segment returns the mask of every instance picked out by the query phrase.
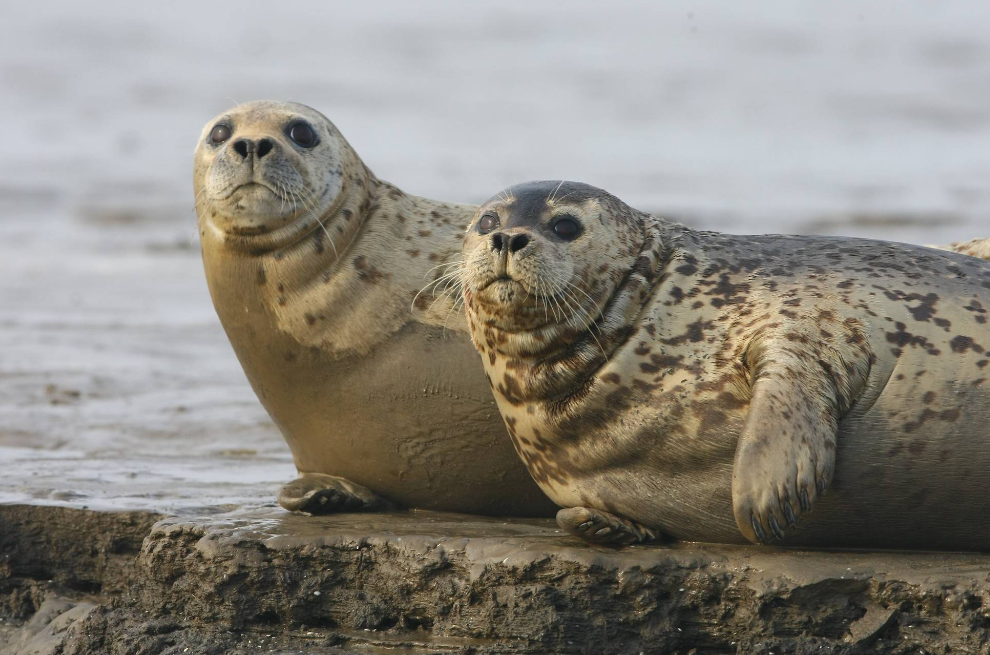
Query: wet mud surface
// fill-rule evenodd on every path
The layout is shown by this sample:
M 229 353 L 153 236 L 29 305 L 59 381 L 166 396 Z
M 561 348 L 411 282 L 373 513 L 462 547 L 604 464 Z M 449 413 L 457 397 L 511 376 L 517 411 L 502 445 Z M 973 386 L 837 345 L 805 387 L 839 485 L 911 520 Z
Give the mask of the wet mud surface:
M 977 554 L 819 552 L 693 544 L 629 547 L 619 550 L 588 547 L 561 533 L 552 521 L 487 519 L 416 511 L 381 515 L 301 516 L 270 508 L 203 518 L 161 518 L 144 512 L 105 512 L 0 505 L 3 560 L 0 579 L 0 653 L 215 653 L 240 652 L 385 653 L 982 653 L 988 650 L 990 556 Z
M 990 198 L 990 57 L 983 11 L 874 3 L 838 10 L 779 1 L 759 12 L 685 2 L 631 4 L 620 13 L 605 3 L 476 5 L 471 10 L 435 2 L 322 7 L 292 29 L 272 29 L 288 19 L 237 3 L 172 3 L 137 13 L 129 3 L 44 3 L 7 12 L 0 31 L 0 352 L 0 654 L 353 653 L 987 653 L 990 622 L 990 560 L 980 555 L 815 553 L 689 545 L 609 551 L 579 547 L 545 521 L 502 522 L 418 513 L 317 518 L 290 515 L 274 507 L 275 488 L 296 474 L 287 448 L 245 381 L 209 301 L 199 257 L 190 175 L 193 144 L 204 120 L 238 100 L 290 97 L 328 114 L 376 173 L 411 193 L 473 203 L 514 182 L 563 176 L 606 187 L 634 205 L 708 228 L 740 232 L 829 233 L 937 243 L 986 235 Z

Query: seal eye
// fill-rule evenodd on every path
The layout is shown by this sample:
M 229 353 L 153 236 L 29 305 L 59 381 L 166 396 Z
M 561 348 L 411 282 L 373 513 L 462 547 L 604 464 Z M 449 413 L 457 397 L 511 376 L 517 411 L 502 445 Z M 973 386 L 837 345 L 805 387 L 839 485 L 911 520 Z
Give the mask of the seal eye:
M 478 221 L 478 229 L 481 234 L 487 234 L 497 227 L 499 223 L 498 218 L 492 214 L 486 214 Z
M 222 124 L 217 124 L 211 132 L 210 139 L 213 144 L 218 145 L 228 140 L 231 136 L 232 132 L 229 126 Z
M 564 217 L 559 219 L 553 224 L 552 228 L 555 234 L 563 239 L 569 240 L 575 238 L 579 233 L 581 228 L 580 224 L 576 219 L 569 217 Z
M 315 146 L 317 142 L 316 134 L 312 127 L 303 122 L 296 122 L 289 127 L 288 132 L 289 137 L 298 145 L 305 148 L 311 148 Z

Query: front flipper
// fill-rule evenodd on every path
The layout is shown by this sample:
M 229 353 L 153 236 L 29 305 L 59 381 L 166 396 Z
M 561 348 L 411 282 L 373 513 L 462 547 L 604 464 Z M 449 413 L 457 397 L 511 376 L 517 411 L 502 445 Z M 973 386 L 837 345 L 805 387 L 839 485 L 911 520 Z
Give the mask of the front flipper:
M 822 346 L 789 340 L 782 346 L 773 343 L 754 346 L 748 359 L 753 381 L 749 412 L 737 445 L 732 476 L 732 495 L 735 520 L 742 534 L 752 543 L 767 543 L 781 539 L 802 514 L 809 512 L 818 498 L 823 495 L 831 482 L 835 464 L 836 442 L 840 406 L 847 407 L 848 392 L 860 381 L 849 379 L 840 363 L 834 360 L 835 353 Z
M 625 545 L 659 540 L 660 533 L 630 520 L 622 518 L 604 511 L 583 507 L 561 509 L 556 516 L 558 525 L 572 535 L 593 543 L 607 545 Z
M 291 511 L 299 511 L 314 514 L 324 514 L 342 512 L 357 512 L 386 511 L 395 508 L 391 503 L 364 487 L 340 477 L 315 473 L 305 473 L 295 480 L 282 486 L 278 491 L 277 500 L 282 507 Z

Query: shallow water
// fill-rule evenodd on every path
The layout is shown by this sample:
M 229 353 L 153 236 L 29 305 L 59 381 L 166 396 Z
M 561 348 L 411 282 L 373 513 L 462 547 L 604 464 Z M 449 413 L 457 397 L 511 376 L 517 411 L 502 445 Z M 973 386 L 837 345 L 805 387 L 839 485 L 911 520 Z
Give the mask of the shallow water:
M 797 3 L 775 0 L 755 11 L 727 3 L 716 8 L 691 2 L 545 5 L 526 3 L 295 3 L 290 10 L 260 4 L 184 2 L 137 9 L 132 3 L 36 3 L 6 9 L 0 32 L 0 425 L 0 500 L 170 510 L 270 502 L 275 486 L 295 474 L 287 449 L 252 394 L 213 314 L 198 258 L 190 178 L 192 148 L 205 121 L 238 99 L 293 99 L 316 106 L 333 119 L 374 171 L 412 193 L 476 203 L 509 183 L 536 178 L 573 178 L 606 187 L 633 204 L 702 226 L 736 232 L 815 232 L 938 242 L 990 234 L 990 46 L 985 37 L 990 17 L 979 4 Z

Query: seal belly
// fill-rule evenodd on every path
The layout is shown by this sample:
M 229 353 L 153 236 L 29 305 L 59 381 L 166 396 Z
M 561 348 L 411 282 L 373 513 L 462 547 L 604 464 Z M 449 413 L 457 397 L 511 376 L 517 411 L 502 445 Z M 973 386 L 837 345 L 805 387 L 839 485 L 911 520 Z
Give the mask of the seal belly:
M 552 507 L 529 477 L 507 439 L 483 374 L 475 362 L 466 336 L 409 323 L 399 333 L 379 344 L 370 355 L 334 361 L 321 351 L 301 346 L 284 333 L 273 339 L 248 340 L 231 337 L 243 367 L 259 398 L 286 438 L 300 472 L 317 472 L 340 476 L 367 487 L 402 505 L 427 509 L 490 514 L 547 515 Z
M 880 547 L 990 550 L 990 530 L 985 519 L 990 513 L 990 498 L 984 490 L 990 465 L 990 442 L 985 431 L 990 422 L 990 395 L 982 377 L 975 377 L 968 369 L 980 370 L 971 362 L 967 365 L 942 356 L 919 356 L 900 363 L 875 404 L 861 416 L 852 416 L 840 424 L 835 476 L 831 488 L 812 513 L 789 534 L 787 544 L 847 547 Z

